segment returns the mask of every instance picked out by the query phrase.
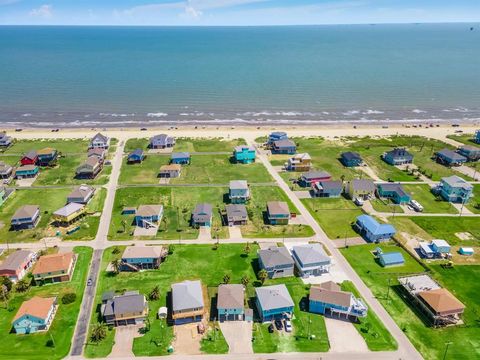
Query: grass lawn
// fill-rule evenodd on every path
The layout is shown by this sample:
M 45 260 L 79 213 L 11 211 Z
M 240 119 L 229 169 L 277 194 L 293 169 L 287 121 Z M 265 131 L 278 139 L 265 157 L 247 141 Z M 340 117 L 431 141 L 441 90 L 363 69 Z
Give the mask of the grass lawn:
M 445 239 L 452 245 L 472 246 L 479 245 L 480 237 L 480 221 L 478 218 L 468 217 L 412 217 L 411 220 L 432 236 L 434 238 Z M 468 233 L 472 236 L 470 240 L 462 240 L 455 234 L 459 233 Z
M 106 196 L 106 189 L 102 188 L 99 188 L 87 206 L 87 211 L 95 214 L 84 217 L 78 224 L 80 227 L 80 229 L 73 233 L 69 235 L 66 234 L 63 236 L 64 240 L 93 240 L 96 236 L 100 220 L 101 213 L 102 213 Z
M 201 352 L 208 354 L 224 354 L 228 353 L 229 348 L 227 343 L 218 325 L 216 325 L 214 329 L 210 329 L 205 336 L 201 339 Z
M 34 150 L 39 150 L 48 147 L 54 148 L 59 152 L 63 154 L 86 154 L 88 146 L 89 141 L 80 139 L 43 139 L 25 140 L 16 140 L 13 145 L 6 150 L 4 154 L 23 154 L 29 151 Z
M 374 209 L 375 210 L 379 212 L 390 213 L 404 213 L 404 211 L 400 205 L 396 204 L 391 200 L 387 198 L 384 198 L 380 199 L 376 198 L 369 201 Z
M 432 194 L 430 186 L 426 184 L 418 184 L 413 185 L 410 184 L 403 185 L 404 189 L 412 196 L 412 199 L 417 200 L 424 208 L 423 213 L 443 213 L 454 214 L 458 213 L 455 207 L 450 203 L 445 201 L 439 197 L 438 198 L 433 194 Z
M 478 146 L 479 145 L 474 142 L 475 134 L 462 134 L 460 135 L 447 135 L 447 138 L 449 138 L 458 142 L 468 145 L 473 146 Z
M 221 226 L 221 217 L 219 211 L 224 209 L 223 203 L 227 188 L 215 187 L 204 187 L 200 188 L 190 187 L 132 187 L 130 188 L 121 188 L 117 190 L 114 204 L 111 224 L 109 234 L 109 239 L 125 240 L 133 238 L 133 231 L 135 227 L 133 224 L 134 215 L 121 215 L 123 207 L 127 207 L 152 204 L 162 204 L 164 207 L 164 215 L 157 234 L 154 238 L 178 240 L 179 239 L 196 239 L 200 231 L 191 227 L 190 222 L 191 214 L 197 203 L 206 202 L 210 203 L 214 206 L 213 217 L 212 236 L 218 233 L 219 238 L 224 238 L 228 236 L 228 228 Z M 126 220 L 126 231 L 123 232 L 122 220 Z
M 245 144 L 245 139 L 238 139 L 228 140 L 221 138 L 204 138 L 200 139 L 184 138 L 176 138 L 176 142 L 173 151 L 177 152 L 181 152 L 185 151 L 190 152 L 233 152 L 233 148 L 236 146 Z M 129 152 L 138 148 L 147 149 L 149 142 L 149 138 L 141 138 L 139 139 L 129 139 L 125 145 L 125 152 Z
M 356 221 L 357 217 L 363 214 L 362 210 L 358 207 L 350 200 L 343 197 L 337 198 L 321 198 L 303 199 L 301 200 L 325 232 L 329 238 L 334 239 L 348 237 L 354 237 L 359 236 L 352 228 L 351 224 Z
M 230 160 L 230 155 L 192 155 L 191 164 L 182 166 L 182 171 L 180 177 L 170 180 L 170 184 L 228 184 L 230 180 L 244 179 L 250 182 L 263 183 L 273 181 L 265 167 L 259 162 L 245 165 L 232 163 Z M 124 161 L 121 172 L 120 179 L 120 184 L 159 184 L 158 174 L 160 166 L 169 163 L 170 157 L 163 155 L 148 155 L 143 164 L 128 164 Z
M 358 322 L 353 324 L 363 338 L 364 338 L 369 350 L 374 351 L 390 351 L 396 350 L 398 346 L 395 340 L 388 331 L 375 313 L 370 309 L 366 317 L 364 318 L 359 318 Z M 358 299 L 360 296 L 359 292 L 351 281 L 344 281 L 341 285 L 342 290 L 352 292 Z
M 326 140 L 320 137 L 314 137 L 310 138 L 295 138 L 291 139 L 297 144 L 297 153 L 309 153 L 312 159 L 313 169 L 324 170 L 330 173 L 333 179 L 337 180 L 343 178 L 348 180 L 362 176 L 366 178 L 367 176 L 359 170 L 352 168 L 345 167 L 339 160 L 341 153 L 350 150 L 343 142 Z M 282 165 L 293 155 L 272 155 L 270 159 L 271 163 L 276 166 Z M 293 172 L 289 173 L 289 177 L 298 178 L 300 173 Z
M 203 285 L 209 287 L 215 287 L 222 283 L 225 274 L 229 274 L 231 278 L 231 283 L 240 283 L 242 276 L 248 276 L 252 285 L 256 277 L 252 264 L 256 259 L 258 246 L 252 244 L 250 254 L 245 256 L 243 251 L 245 244 L 220 244 L 216 251 L 211 245 L 175 245 L 173 252 L 161 266 L 159 270 L 147 271 L 136 273 L 121 273 L 117 275 L 113 275 L 104 271 L 109 263 L 123 252 L 124 246 L 117 247 L 121 250 L 118 255 L 113 254 L 112 248 L 105 250 L 102 261 L 101 270 L 95 302 L 99 306 L 102 293 L 109 290 L 137 290 L 147 295 L 155 285 L 159 285 L 161 296 L 158 301 L 149 301 L 150 330 L 142 337 L 134 340 L 133 350 L 136 356 L 151 356 L 166 355 L 168 347 L 173 339 L 173 327 L 165 324 L 156 319 L 156 314 L 160 306 L 165 306 L 167 294 L 170 290 L 172 283 L 178 282 L 188 279 L 200 279 Z M 99 357 L 109 353 L 112 345 L 113 338 L 111 335 L 98 345 L 87 345 L 85 355 L 91 357 Z M 91 316 L 94 322 L 98 321 L 98 313 Z
M 364 246 L 350 247 L 341 251 L 363 280 L 415 346 L 426 359 L 438 359 L 443 357 L 446 342 L 452 342 L 449 348 L 447 359 L 477 359 L 480 352 L 480 339 L 478 325 L 479 304 L 477 300 L 479 288 L 479 283 L 475 280 L 480 274 L 480 266 L 456 266 L 452 269 L 445 270 L 438 266 L 431 266 L 433 276 L 459 298 L 467 307 L 464 318 L 465 325 L 436 329 L 426 326 L 401 291 L 396 279 L 403 274 L 421 273 L 424 268 L 399 247 L 395 247 L 395 250 L 402 252 L 406 262 L 404 266 L 384 269 L 374 261 L 370 251 L 378 245 L 373 244 Z M 390 250 L 383 243 L 381 246 L 384 251 Z
M 38 177 L 32 186 L 52 185 L 95 184 L 102 185 L 107 183 L 111 172 L 111 166 L 105 166 L 95 179 L 75 179 L 75 172 L 77 167 L 86 160 L 86 156 L 71 155 L 67 155 L 60 158 L 56 166 L 51 168 L 41 167 L 39 173 Z
M 0 309 L 0 330 L 3 338 L 0 350 L 0 359 L 10 360 L 15 359 L 61 359 L 68 355 L 74 330 L 76 324 L 86 279 L 88 267 L 93 249 L 84 247 L 75 247 L 74 252 L 78 254 L 78 258 L 73 277 L 70 282 L 37 286 L 32 286 L 26 293 L 13 293 L 8 304 L 8 310 L 2 305 Z M 11 331 L 11 322 L 22 302 L 35 296 L 45 297 L 57 296 L 59 305 L 56 315 L 48 332 L 26 335 L 17 335 Z M 61 303 L 62 294 L 74 291 L 77 295 L 75 302 L 65 305 Z M 48 340 L 54 340 L 55 347 L 46 346 Z
M 1 154 L 0 157 L 0 161 L 5 163 L 11 166 L 14 166 L 19 165 L 20 157 L 16 155 L 5 155 Z
M 266 207 L 268 201 L 284 201 L 288 203 L 290 212 L 298 213 L 298 210 L 283 191 L 282 189 L 276 186 L 250 186 L 251 198 L 247 204 L 247 210 L 249 218 L 248 224 L 241 227 L 242 236 L 249 238 L 270 238 L 293 237 L 306 237 L 313 236 L 313 230 L 310 226 L 293 224 L 285 225 L 269 225 L 266 219 Z
M 467 208 L 472 212 L 478 214 L 480 214 L 480 184 L 473 184 L 474 187 L 473 192 L 473 196 L 466 205 Z
M 16 190 L 6 201 L 1 207 L 0 216 L 0 242 L 6 242 L 7 239 L 9 243 L 17 242 L 31 242 L 40 239 L 45 236 L 55 234 L 49 232 L 50 219 L 53 212 L 65 205 L 67 196 L 72 190 L 69 188 L 64 188 L 60 189 L 26 189 Z M 27 230 L 15 231 L 10 231 L 10 222 L 13 215 L 23 205 L 40 205 L 41 218 L 36 228 Z

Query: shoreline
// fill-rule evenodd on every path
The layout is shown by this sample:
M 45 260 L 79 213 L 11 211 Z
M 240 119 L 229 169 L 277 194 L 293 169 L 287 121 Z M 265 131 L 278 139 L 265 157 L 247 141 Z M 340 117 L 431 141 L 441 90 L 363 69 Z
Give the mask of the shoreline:
M 459 123 L 459 127 L 454 127 L 449 124 L 440 124 L 429 127 L 424 124 L 420 126 L 392 124 L 387 125 L 371 124 L 351 125 L 353 124 L 305 125 L 301 126 L 295 125 L 233 126 L 174 126 L 170 125 L 150 127 L 143 130 L 137 127 L 114 127 L 78 128 L 58 128 L 59 132 L 52 132 L 52 128 L 23 128 L 21 132 L 10 128 L 1 128 L 10 136 L 17 139 L 70 139 L 89 138 L 98 132 L 103 133 L 121 140 L 126 140 L 132 138 L 146 138 L 162 132 L 178 137 L 207 138 L 217 137 L 228 138 L 244 138 L 248 141 L 252 141 L 258 137 L 267 135 L 272 131 L 286 131 L 291 136 L 320 136 L 329 139 L 351 136 L 363 137 L 368 136 L 377 136 L 381 137 L 397 135 L 403 135 L 408 136 L 419 135 L 437 139 L 445 139 L 447 135 L 453 135 L 460 130 L 464 133 L 473 133 L 480 128 L 479 124 L 473 124 Z

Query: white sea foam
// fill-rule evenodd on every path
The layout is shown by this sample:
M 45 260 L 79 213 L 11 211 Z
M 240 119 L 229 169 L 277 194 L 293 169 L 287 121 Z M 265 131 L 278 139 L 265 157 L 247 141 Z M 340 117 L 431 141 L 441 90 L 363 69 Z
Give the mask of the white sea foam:
M 360 111 L 356 110 L 351 110 L 349 111 L 341 113 L 346 116 L 350 116 L 355 115 L 360 113 Z
M 366 111 L 362 113 L 368 115 L 375 114 L 384 114 L 384 112 L 379 110 L 375 110 L 369 109 Z
M 414 109 L 410 112 L 418 114 L 423 113 L 427 113 L 427 111 L 419 109 Z
M 154 117 L 152 118 L 159 117 L 164 117 L 169 115 L 166 113 L 161 112 L 157 112 L 155 113 L 147 113 L 147 117 Z
M 20 116 L 24 117 L 30 117 L 33 115 L 30 113 L 25 113 Z

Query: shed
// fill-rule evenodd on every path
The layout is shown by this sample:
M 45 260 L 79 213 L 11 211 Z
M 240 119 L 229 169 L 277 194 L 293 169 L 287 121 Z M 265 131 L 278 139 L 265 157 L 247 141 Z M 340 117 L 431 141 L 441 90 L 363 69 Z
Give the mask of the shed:
M 474 249 L 470 247 L 460 247 L 459 252 L 462 255 L 473 255 L 474 253 Z
M 163 319 L 167 318 L 168 312 L 168 308 L 166 307 L 160 307 L 158 310 L 157 315 L 158 319 Z
M 383 267 L 394 266 L 404 265 L 405 261 L 403 256 L 400 252 L 396 252 L 384 253 L 383 252 L 378 255 L 378 258 L 380 263 Z

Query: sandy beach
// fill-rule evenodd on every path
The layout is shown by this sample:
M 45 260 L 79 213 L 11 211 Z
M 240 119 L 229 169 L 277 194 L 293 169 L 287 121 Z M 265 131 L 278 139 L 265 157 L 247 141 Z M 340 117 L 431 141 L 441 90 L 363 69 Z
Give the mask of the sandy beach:
M 320 136 L 331 139 L 347 136 L 371 136 L 416 135 L 445 140 L 446 136 L 454 134 L 460 130 L 466 133 L 473 133 L 480 127 L 467 124 L 456 127 L 445 125 L 437 127 L 419 127 L 396 125 L 385 127 L 371 124 L 353 127 L 352 125 L 338 126 L 331 125 L 325 126 L 280 126 L 250 127 L 246 126 L 226 127 L 190 127 L 186 126 L 174 128 L 163 127 L 151 128 L 142 131 L 138 128 L 96 128 L 92 129 L 72 128 L 61 129 L 57 132 L 53 132 L 49 129 L 31 128 L 16 132 L 11 129 L 3 129 L 12 137 L 20 139 L 61 138 L 65 139 L 72 138 L 89 138 L 98 132 L 123 140 L 131 138 L 145 138 L 160 133 L 166 133 L 178 137 L 193 137 L 201 138 L 212 137 L 237 138 L 244 138 L 248 141 L 252 141 L 258 137 L 267 135 L 272 131 L 286 131 L 291 136 Z

